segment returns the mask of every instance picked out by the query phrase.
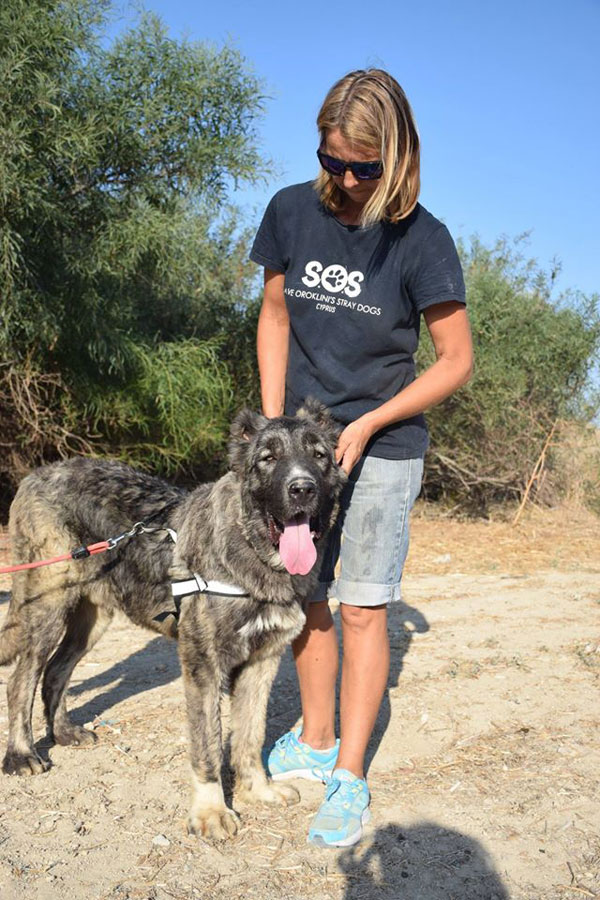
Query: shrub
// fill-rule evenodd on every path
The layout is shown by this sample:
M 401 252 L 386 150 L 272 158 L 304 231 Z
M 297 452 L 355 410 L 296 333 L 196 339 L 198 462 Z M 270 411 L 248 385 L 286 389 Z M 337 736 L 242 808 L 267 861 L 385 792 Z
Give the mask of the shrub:
M 552 299 L 553 275 L 543 272 L 534 261 L 525 261 L 519 251 L 520 239 L 513 247 L 505 239 L 488 249 L 475 238 L 469 247 L 459 246 L 467 288 L 467 298 L 475 351 L 475 373 L 468 385 L 428 414 L 432 446 L 427 458 L 424 487 L 426 496 L 481 512 L 492 502 L 520 498 L 555 422 L 566 420 L 589 422 L 598 406 L 598 393 L 593 368 L 600 346 L 600 325 L 597 296 L 589 298 L 570 293 Z M 551 500 L 557 496 L 560 479 L 555 471 L 553 478 L 534 485 L 539 499 Z M 419 353 L 419 367 L 429 365 L 434 357 L 430 342 L 422 341 Z M 553 462 L 551 453 L 547 462 L 551 469 Z
M 254 268 L 247 262 L 247 239 L 235 210 L 225 205 L 230 185 L 262 178 L 266 167 L 256 148 L 255 123 L 262 110 L 261 86 L 237 51 L 170 39 L 157 18 L 149 15 L 107 48 L 101 40 L 109 4 L 92 0 L 4 0 L 0 8 L 0 283 L 0 422 L 4 452 L 0 460 L 0 481 L 7 490 L 33 464 L 75 451 L 116 454 L 167 471 L 201 465 L 209 467 L 222 444 L 232 407 L 252 392 L 248 359 L 249 335 L 255 321 Z

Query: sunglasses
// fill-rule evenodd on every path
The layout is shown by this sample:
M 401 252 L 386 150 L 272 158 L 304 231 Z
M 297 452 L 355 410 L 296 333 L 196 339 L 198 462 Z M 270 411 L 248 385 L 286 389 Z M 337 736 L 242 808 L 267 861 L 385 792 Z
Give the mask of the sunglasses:
M 383 173 L 383 164 L 381 161 L 359 162 L 347 162 L 328 155 L 324 153 L 319 149 L 317 154 L 320 164 L 325 171 L 334 176 L 343 176 L 347 168 L 350 169 L 357 180 L 366 180 L 379 179 Z

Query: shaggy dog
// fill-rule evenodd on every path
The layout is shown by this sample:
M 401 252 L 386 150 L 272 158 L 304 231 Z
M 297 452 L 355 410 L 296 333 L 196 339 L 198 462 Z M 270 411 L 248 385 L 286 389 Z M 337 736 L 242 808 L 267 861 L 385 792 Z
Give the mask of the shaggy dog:
M 16 561 L 37 561 L 121 533 L 137 522 L 147 522 L 149 532 L 121 541 L 110 553 L 15 573 L 8 617 L 0 636 L 0 665 L 18 659 L 8 683 L 9 739 L 2 770 L 11 774 L 41 773 L 48 767 L 34 749 L 31 721 L 33 699 L 40 676 L 48 734 L 58 744 L 91 744 L 96 735 L 71 722 L 65 706 L 65 690 L 75 666 L 97 641 L 119 608 L 135 623 L 178 640 L 189 728 L 193 799 L 188 822 L 190 831 L 220 840 L 237 831 L 237 816 L 225 803 L 221 781 L 222 751 L 219 698 L 224 687 L 231 686 L 231 758 L 239 794 L 244 800 L 289 803 L 299 799 L 293 788 L 268 781 L 261 763 L 268 695 L 284 647 L 301 632 L 305 619 L 303 608 L 316 586 L 325 533 L 334 522 L 345 476 L 333 457 L 338 428 L 322 405 L 309 400 L 295 417 L 267 418 L 244 410 L 231 426 L 230 471 L 215 483 L 202 485 L 189 493 L 119 463 L 79 458 L 37 469 L 22 482 L 11 508 L 9 527 Z M 174 598 L 174 584 L 184 581 L 196 592 Z M 198 593 L 194 573 L 211 582 L 208 591 Z M 227 595 L 232 585 L 238 594 Z

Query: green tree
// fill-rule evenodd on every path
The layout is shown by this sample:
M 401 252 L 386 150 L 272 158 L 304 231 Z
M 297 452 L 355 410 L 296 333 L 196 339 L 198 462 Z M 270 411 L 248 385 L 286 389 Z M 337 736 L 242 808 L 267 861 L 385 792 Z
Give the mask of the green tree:
M 561 473 L 552 470 L 552 449 L 559 440 L 564 422 L 588 424 L 599 409 L 598 371 L 593 368 L 600 352 L 600 322 L 597 294 L 589 298 L 569 292 L 553 300 L 553 287 L 558 267 L 546 274 L 534 260 L 527 260 L 519 250 L 524 238 L 519 238 L 512 244 L 502 238 L 490 249 L 474 238 L 469 247 L 458 245 L 466 280 L 468 309 L 473 333 L 475 356 L 474 376 L 467 386 L 428 414 L 432 445 L 426 461 L 425 494 L 432 498 L 441 498 L 460 507 L 483 511 L 493 502 L 521 497 L 546 441 L 556 423 L 544 478 L 536 480 L 534 495 L 554 501 L 561 492 Z M 418 360 L 421 367 L 431 364 L 433 352 L 430 342 L 422 341 Z
M 102 40 L 110 3 L 94 0 L 4 0 L 0 8 L 0 416 L 3 449 L 0 478 L 12 482 L 31 464 L 79 449 L 118 452 L 137 463 L 167 470 L 209 462 L 222 443 L 231 411 L 248 391 L 247 336 L 255 319 L 253 269 L 247 261 L 247 237 L 226 201 L 231 185 L 263 178 L 267 166 L 257 150 L 255 124 L 262 111 L 262 87 L 237 51 L 171 39 L 157 18 L 149 15 L 107 48 Z

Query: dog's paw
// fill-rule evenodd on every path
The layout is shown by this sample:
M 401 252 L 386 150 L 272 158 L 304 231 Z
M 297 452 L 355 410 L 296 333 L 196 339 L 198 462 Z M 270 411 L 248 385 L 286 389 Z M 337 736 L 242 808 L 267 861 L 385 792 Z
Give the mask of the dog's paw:
M 199 837 L 217 841 L 225 840 L 233 836 L 237 833 L 239 825 L 239 816 L 231 809 L 227 807 L 220 809 L 214 809 L 196 810 L 190 813 L 188 820 L 188 832 Z
M 5 774 L 14 775 L 31 775 L 40 774 L 46 771 L 50 768 L 50 764 L 42 759 L 34 753 L 24 754 L 9 751 L 5 755 L 2 766 L 2 770 Z
M 59 728 L 55 725 L 53 734 L 53 738 L 56 744 L 63 745 L 68 745 L 78 747 L 90 747 L 99 741 L 95 733 L 77 725 L 70 724 Z
M 271 781 L 267 781 L 262 783 L 256 783 L 250 788 L 240 788 L 239 795 L 241 800 L 250 803 L 264 803 L 288 806 L 299 802 L 300 796 L 297 790 L 289 784 L 277 783 Z

